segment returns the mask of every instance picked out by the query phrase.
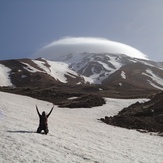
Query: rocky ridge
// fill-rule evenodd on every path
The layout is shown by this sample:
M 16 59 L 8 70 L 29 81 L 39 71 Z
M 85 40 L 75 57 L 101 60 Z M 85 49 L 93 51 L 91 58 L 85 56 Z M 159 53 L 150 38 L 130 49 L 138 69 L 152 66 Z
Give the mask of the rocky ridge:
M 144 131 L 153 132 L 163 133 L 163 92 L 160 92 L 153 96 L 149 101 L 142 103 L 136 102 L 138 103 L 133 104 L 128 107 L 123 109 L 115 116 L 111 117 L 105 116 L 106 117 L 99 119 L 102 121 L 110 125 L 112 125 L 126 128 L 131 129 L 136 129 L 140 131 Z

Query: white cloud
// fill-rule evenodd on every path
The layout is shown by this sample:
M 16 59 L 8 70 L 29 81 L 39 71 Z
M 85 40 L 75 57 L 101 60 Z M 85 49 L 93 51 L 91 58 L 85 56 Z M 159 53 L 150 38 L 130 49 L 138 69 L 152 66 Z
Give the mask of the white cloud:
M 89 37 L 65 37 L 67 38 L 60 39 L 53 42 L 44 47 L 37 52 L 34 56 L 35 58 L 39 57 L 43 57 L 47 59 L 57 60 L 58 59 L 63 56 L 71 53 L 75 54 L 84 53 L 82 52 L 99 53 L 112 53 L 125 54 L 131 57 L 145 59 L 147 59 L 147 56 L 138 50 L 128 45 L 117 42 L 111 41 L 107 39 L 103 38 Z

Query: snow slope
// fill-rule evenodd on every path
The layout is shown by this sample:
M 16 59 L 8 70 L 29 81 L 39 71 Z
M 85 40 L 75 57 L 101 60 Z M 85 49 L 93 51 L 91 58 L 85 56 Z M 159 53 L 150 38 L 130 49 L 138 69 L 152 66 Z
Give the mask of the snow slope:
M 155 73 L 151 71 L 153 70 L 147 69 L 145 73 L 142 73 L 142 74 L 147 76 L 151 78 L 153 80 L 149 81 L 151 80 L 148 81 L 150 84 L 151 85 L 156 88 L 161 89 L 159 90 L 163 90 L 163 88 L 159 87 L 158 85 L 162 86 L 163 84 L 163 79 L 159 76 L 155 74 L 153 74 Z M 159 85 L 154 84 L 156 83 Z
M 42 163 L 46 162 L 55 163 L 83 163 L 87 162 L 92 163 L 134 163 L 163 163 L 163 144 L 162 137 L 155 136 L 149 135 L 151 134 L 140 133 L 136 131 L 110 126 L 100 122 L 96 119 L 108 115 L 115 115 L 121 109 L 138 100 L 127 100 L 107 99 L 107 104 L 101 107 L 76 109 L 60 108 L 56 106 L 49 119 L 49 125 L 50 133 L 47 135 L 39 134 L 35 133 L 38 126 L 38 116 L 35 109 L 35 105 L 38 105 L 40 112 L 44 111 L 49 112 L 52 106 L 51 103 L 38 100 L 29 97 L 0 92 L 0 136 L 0 162 L 4 163 L 23 162 L 37 162 Z
M 39 67 L 45 71 L 43 72 L 45 72 L 57 80 L 58 80 L 63 83 L 67 83 L 68 82 L 66 77 L 65 76 L 65 75 L 72 76 L 70 77 L 74 78 L 79 75 L 74 71 L 73 71 L 68 68 L 68 64 L 63 62 L 57 62 L 49 61 L 45 61 L 48 63 L 49 67 L 48 69 L 44 64 L 46 63 L 41 61 L 36 60 L 32 60 L 34 63 L 38 65 L 38 67 Z

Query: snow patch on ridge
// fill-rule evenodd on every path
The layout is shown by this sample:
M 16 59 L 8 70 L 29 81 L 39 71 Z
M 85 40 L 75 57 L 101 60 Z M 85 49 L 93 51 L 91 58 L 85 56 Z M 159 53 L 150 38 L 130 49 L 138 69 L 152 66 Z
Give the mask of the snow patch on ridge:
M 121 71 L 121 77 L 124 79 L 126 79 L 126 75 L 124 71 Z
M 57 62 L 47 61 L 47 62 L 50 66 L 50 75 L 54 77 L 54 78 L 59 80 L 60 81 L 64 83 L 67 83 L 67 79 L 65 75 L 71 76 L 71 77 L 75 78 L 76 75 L 77 77 L 77 73 L 73 71 L 68 68 L 68 64 L 66 63 L 61 62 Z
M 43 71 L 39 71 L 41 70 L 35 68 L 27 63 L 23 62 L 21 63 L 27 66 L 24 66 L 23 68 L 32 73 L 41 72 Z
M 0 86 L 13 86 L 12 82 L 11 84 L 11 79 L 10 79 L 9 75 L 11 71 L 12 70 L 7 67 L 1 64 L 0 65 Z
M 159 76 L 153 73 L 153 71 L 149 69 L 148 70 L 147 68 L 146 73 L 143 73 L 141 74 L 149 77 L 153 80 L 153 82 L 148 80 L 149 83 L 154 87 L 158 89 L 159 89 L 163 90 L 163 87 L 160 86 L 163 86 L 163 79 Z M 155 83 L 159 84 L 157 85 L 153 83 Z
M 49 66 L 48 68 L 45 64 L 45 62 L 36 60 L 34 60 L 32 61 L 36 64 L 48 74 L 54 78 L 54 79 L 58 80 L 63 83 L 67 83 L 67 79 L 65 75 L 70 76 L 73 78 L 77 78 L 75 77 L 79 75 L 75 72 L 69 69 L 69 65 L 66 63 L 62 62 L 58 62 L 50 61 L 46 60 L 46 61 Z

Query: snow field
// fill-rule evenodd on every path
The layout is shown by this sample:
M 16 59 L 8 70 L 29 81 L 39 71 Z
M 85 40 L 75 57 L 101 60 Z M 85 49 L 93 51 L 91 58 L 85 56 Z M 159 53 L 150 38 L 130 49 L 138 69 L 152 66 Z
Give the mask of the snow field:
M 162 137 L 149 135 L 151 134 L 140 133 L 134 130 L 130 130 L 107 125 L 97 120 L 99 118 L 106 116 L 111 116 L 117 114 L 119 110 L 137 101 L 137 99 L 129 100 L 113 99 L 107 98 L 107 104 L 101 107 L 73 109 L 63 108 L 59 108 L 55 106 L 53 111 L 49 118 L 49 127 L 50 133 L 47 135 L 39 134 L 35 133 L 38 126 L 39 119 L 35 107 L 36 103 L 41 113 L 44 109 L 48 113 L 53 105 L 51 103 L 34 99 L 29 97 L 23 96 L 0 92 L 0 147 L 0 162 L 4 163 L 23 162 L 37 162 L 42 163 L 46 162 L 55 163 L 107 163 L 149 163 L 163 163 L 163 144 Z M 140 102 L 146 99 L 139 99 Z

